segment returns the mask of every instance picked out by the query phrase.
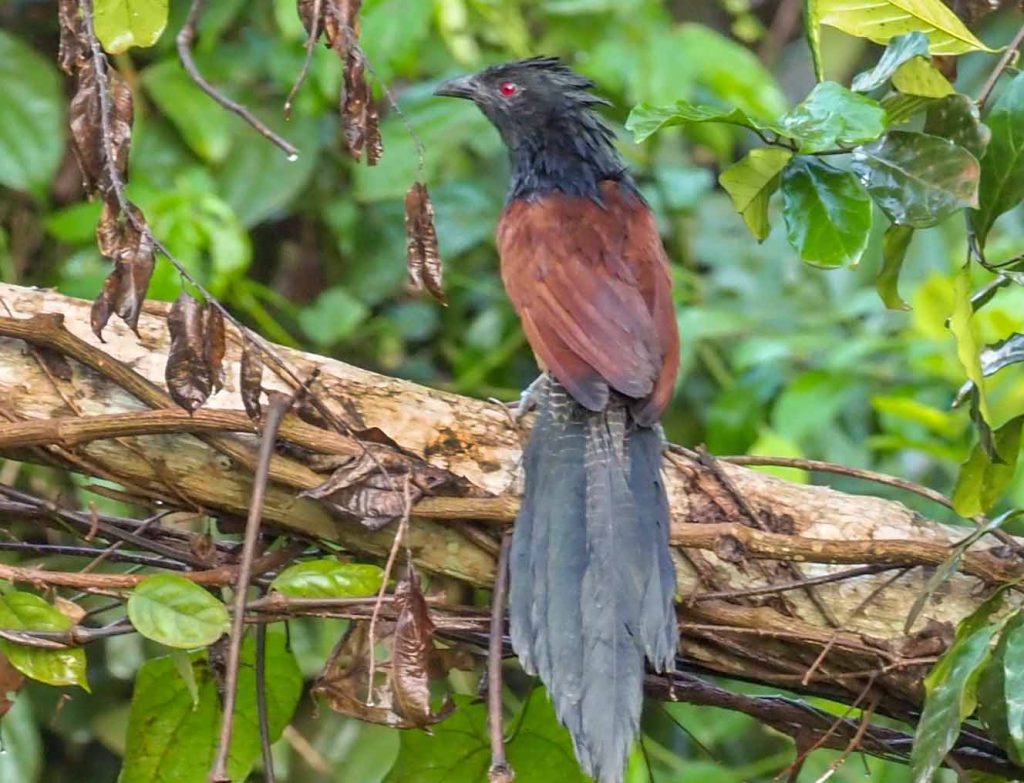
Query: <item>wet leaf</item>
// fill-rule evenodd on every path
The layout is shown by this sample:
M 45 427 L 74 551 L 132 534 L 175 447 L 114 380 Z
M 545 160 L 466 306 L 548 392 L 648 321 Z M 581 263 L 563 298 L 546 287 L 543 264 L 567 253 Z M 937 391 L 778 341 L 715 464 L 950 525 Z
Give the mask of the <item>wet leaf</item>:
M 169 393 L 176 403 L 187 410 L 194 411 L 204 403 L 213 390 L 213 378 L 206 351 L 206 336 L 207 306 L 194 299 L 186 291 L 182 291 L 172 307 L 167 320 L 171 341 L 165 373 L 165 378 Z
M 793 156 L 793 151 L 772 147 L 753 149 L 742 159 L 723 170 L 719 178 L 720 183 L 729 195 L 735 208 L 757 240 L 762 242 L 769 234 L 771 228 L 767 213 L 770 197 L 778 188 L 781 181 L 781 172 Z
M 143 636 L 171 647 L 189 649 L 208 646 L 217 640 L 228 630 L 230 619 L 226 606 L 202 587 L 180 576 L 172 574 L 159 574 L 145 578 L 135 587 L 127 603 L 128 616 L 134 626 Z
M 897 310 L 910 310 L 909 306 L 899 294 L 898 287 L 899 278 L 905 256 L 914 232 L 911 227 L 893 224 L 886 230 L 882 240 L 882 254 L 883 264 L 876 281 L 876 288 L 882 301 L 888 309 Z
M 972 213 L 972 223 L 979 242 L 983 247 L 989 231 L 997 218 L 1020 203 L 1024 196 L 1024 71 L 1016 75 L 1003 89 L 984 119 L 991 131 L 991 140 L 982 161 L 979 194 L 979 208 Z
M 976 105 L 970 97 L 960 94 L 953 94 L 929 105 L 923 130 L 928 134 L 946 139 L 966 149 L 974 155 L 978 160 L 982 160 L 991 137 L 991 132 L 987 125 L 981 122 Z
M 899 67 L 916 56 L 927 56 L 929 50 L 928 39 L 923 33 L 915 31 L 896 37 L 889 41 L 888 45 L 876 64 L 870 71 L 865 71 L 859 74 L 853 79 L 851 87 L 854 91 L 863 92 L 869 92 L 885 84 L 889 80 Z
M 877 204 L 894 223 L 919 228 L 925 228 L 938 224 L 959 210 L 977 204 L 979 165 L 977 160 L 970 152 L 948 140 L 925 134 L 893 130 L 877 142 L 857 148 L 852 155 L 852 168 Z
M 980 361 L 980 348 L 971 300 L 971 292 L 970 269 L 965 266 L 958 274 L 954 283 L 953 311 L 948 326 L 956 338 L 958 358 L 965 371 L 967 377 L 975 386 L 978 413 L 983 421 L 990 424 L 992 420 L 987 400 L 986 387 Z
M 426 185 L 417 181 L 408 190 L 405 200 L 405 227 L 406 233 L 407 267 L 412 288 L 419 291 L 425 288 L 442 304 L 447 303 L 443 287 L 443 266 L 440 256 L 434 220 L 434 209 Z
M 1018 611 L 1006 622 L 1003 631 L 988 663 L 980 676 L 978 687 L 978 710 L 979 716 L 994 738 L 1016 764 L 1024 762 L 1024 683 L 1024 614 Z
M 263 361 L 261 352 L 252 340 L 246 339 L 243 342 L 240 367 L 240 393 L 245 411 L 252 420 L 257 421 L 261 418 L 261 407 L 260 396 L 262 391 Z
M 892 84 L 894 88 L 905 94 L 915 95 L 934 98 L 941 98 L 955 93 L 955 89 L 927 57 L 914 57 L 902 65 L 892 76 Z
M 106 51 L 112 54 L 120 54 L 133 47 L 149 47 L 156 43 L 167 24 L 168 12 L 168 0 L 94 0 L 94 25 L 96 34 Z
M 291 597 L 312 598 L 328 598 L 363 597 L 375 595 L 379 591 L 383 578 L 383 570 L 376 565 L 353 563 L 343 563 L 331 558 L 326 558 L 298 563 L 290 566 L 281 572 L 271 583 L 271 589 Z
M 992 345 L 987 346 L 981 351 L 980 358 L 982 376 L 987 378 L 1004 368 L 1013 364 L 1024 362 L 1024 334 L 1014 333 L 1004 340 Z M 973 382 L 968 381 L 959 389 L 952 407 L 958 407 L 974 388 Z
M 90 321 L 93 332 L 102 340 L 102 332 L 112 313 L 116 313 L 138 335 L 137 324 L 155 265 L 154 244 L 142 214 L 134 205 L 128 204 L 135 221 L 122 216 L 116 202 L 106 202 L 103 207 L 100 222 L 97 227 L 97 242 L 101 253 L 114 261 L 114 269 L 108 276 L 100 294 L 94 302 L 91 311 Z
M 69 107 L 72 145 L 82 172 L 86 191 L 91 194 L 99 194 L 109 201 L 113 199 L 114 187 L 107 159 L 107 146 L 103 142 L 99 88 L 100 84 L 93 60 L 82 62 L 77 72 L 76 90 Z M 105 70 L 107 90 L 110 97 L 109 146 L 113 158 L 112 167 L 122 182 L 126 176 L 134 113 L 133 97 L 130 87 L 108 63 Z
M 435 627 L 430 617 L 426 602 L 420 589 L 417 575 L 413 571 L 409 577 L 400 581 L 395 590 L 395 606 L 398 613 L 394 635 L 391 666 L 395 711 L 418 726 L 425 726 L 433 722 L 430 699 L 429 674 L 434 647 L 433 638 Z
M 30 47 L 4 30 L 0 30 L 0 83 L 4 97 L 0 101 L 0 185 L 40 196 L 49 188 L 60 163 L 64 148 L 64 111 L 65 101 L 57 69 Z
M 992 432 L 991 449 L 986 449 L 981 441 L 974 446 L 967 460 L 961 466 L 952 498 L 955 511 L 965 517 L 970 517 L 987 512 L 1000 500 L 1014 478 L 1020 451 L 1023 417 L 1019 415 Z
M 696 123 L 714 122 L 735 125 L 762 132 L 768 131 L 785 136 L 786 132 L 778 123 L 768 122 L 755 118 L 738 108 L 722 108 L 691 103 L 681 99 L 673 104 L 661 106 L 653 106 L 643 102 L 632 110 L 625 124 L 625 128 L 632 133 L 636 143 L 641 143 L 663 128 Z
M 44 649 L 22 645 L 6 640 L 0 640 L 0 652 L 4 653 L 12 666 L 29 678 L 54 686 L 78 685 L 88 692 L 89 686 L 86 677 L 86 652 L 80 648 L 56 649 Z M 19 591 L 12 591 L 0 596 L 0 627 L 9 630 L 66 631 L 74 624 L 69 618 L 37 595 Z
M 835 82 L 828 81 L 817 84 L 805 100 L 781 118 L 780 122 L 785 135 L 797 140 L 801 153 L 811 153 L 851 146 L 876 139 L 886 130 L 886 112 L 876 100 L 849 90 Z
M 802 259 L 813 264 L 829 267 L 857 264 L 866 247 L 872 220 L 871 200 L 852 173 L 839 171 L 813 158 L 800 156 L 793 159 L 783 172 L 782 179 L 783 211 L 789 241 L 798 251 Z

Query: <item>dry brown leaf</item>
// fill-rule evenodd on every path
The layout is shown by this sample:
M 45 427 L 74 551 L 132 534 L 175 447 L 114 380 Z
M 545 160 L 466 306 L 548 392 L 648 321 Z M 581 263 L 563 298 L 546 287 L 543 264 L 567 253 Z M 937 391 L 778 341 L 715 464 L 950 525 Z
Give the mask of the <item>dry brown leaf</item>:
M 243 342 L 240 367 L 240 393 L 245 411 L 252 420 L 257 421 L 261 418 L 261 405 L 260 396 L 262 391 L 263 363 L 262 355 L 255 343 L 246 338 Z
M 432 718 L 429 675 L 434 648 L 433 635 L 435 631 L 416 573 L 412 571 L 407 578 L 399 582 L 395 590 L 395 604 L 398 615 L 395 629 L 391 663 L 391 677 L 394 710 L 404 718 L 420 726 L 428 725 Z
M 16 669 L 11 665 L 6 656 L 0 653 L 0 717 L 6 715 L 13 705 L 13 699 L 8 698 L 9 693 L 15 693 L 20 690 L 24 682 L 24 676 Z
M 200 407 L 212 393 L 213 379 L 206 352 L 206 307 L 183 290 L 172 307 L 167 320 L 171 341 L 165 373 L 165 377 L 169 393 L 176 403 L 191 412 Z
M 104 205 L 97 231 L 97 242 L 101 253 L 114 261 L 114 268 L 105 281 L 103 289 L 93 304 L 91 312 L 91 325 L 95 334 L 102 340 L 102 332 L 112 314 L 116 313 L 138 335 L 137 325 L 155 263 L 153 240 L 141 212 L 133 205 L 128 205 L 135 220 L 122 217 L 116 201 L 107 201 Z
M 435 297 L 441 304 L 446 305 L 447 301 L 443 288 L 443 269 L 434 221 L 434 210 L 426 184 L 416 181 L 407 192 L 405 200 L 405 219 L 407 258 L 407 268 L 412 288 L 417 291 L 425 289 Z
M 69 107 L 71 139 L 84 179 L 83 185 L 88 194 L 100 193 L 107 202 L 115 198 L 114 187 L 107 164 L 105 147 L 103 143 L 99 84 L 94 63 L 89 60 L 78 63 L 76 90 Z M 108 90 L 111 99 L 110 134 L 110 143 L 114 168 L 123 182 L 126 176 L 133 118 L 133 98 L 130 87 L 108 63 L 106 67 Z
M 58 60 L 59 65 L 65 73 L 72 74 L 82 61 L 89 56 L 90 50 L 85 34 L 84 23 L 79 0 L 59 0 L 58 9 L 58 15 L 60 31 L 60 38 Z
M 55 608 L 68 618 L 75 624 L 80 623 L 87 613 L 86 609 L 78 604 L 70 600 L 57 595 L 54 599 L 54 604 Z
M 209 304 L 206 309 L 204 315 L 204 354 L 210 373 L 214 390 L 219 392 L 223 387 L 224 372 L 222 366 L 226 348 L 225 325 L 223 315 L 219 308 Z
M 64 354 L 57 350 L 46 346 L 35 346 L 34 351 L 35 355 L 38 359 L 45 367 L 48 373 L 59 380 L 68 381 L 72 379 L 73 373 L 70 363 Z

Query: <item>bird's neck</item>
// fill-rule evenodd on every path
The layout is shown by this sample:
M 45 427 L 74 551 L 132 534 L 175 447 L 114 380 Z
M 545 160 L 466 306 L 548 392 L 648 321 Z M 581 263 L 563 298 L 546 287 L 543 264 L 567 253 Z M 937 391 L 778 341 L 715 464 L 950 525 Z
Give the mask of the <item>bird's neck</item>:
M 511 159 L 511 178 L 508 201 L 538 198 L 553 192 L 600 201 L 600 183 L 605 180 L 621 181 L 635 191 L 632 180 L 612 144 L 612 137 L 608 129 L 590 116 L 568 120 L 554 120 L 511 138 L 506 137 Z

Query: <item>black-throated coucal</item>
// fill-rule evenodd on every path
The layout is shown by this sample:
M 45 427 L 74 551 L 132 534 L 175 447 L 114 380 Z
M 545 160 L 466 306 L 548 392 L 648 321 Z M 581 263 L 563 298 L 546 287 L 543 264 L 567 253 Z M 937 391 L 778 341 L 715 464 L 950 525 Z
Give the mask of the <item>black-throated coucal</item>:
M 613 146 L 613 134 L 593 110 L 606 102 L 589 91 L 593 84 L 553 58 L 542 57 L 500 65 L 441 84 L 435 94 L 473 100 L 498 129 L 511 155 L 511 184 L 496 234 L 503 281 L 546 379 L 537 392 L 538 417 L 524 455 L 525 495 L 514 529 L 510 563 L 510 615 L 512 644 L 527 671 L 537 673 L 548 689 L 559 719 L 570 729 L 581 766 L 602 783 L 620 782 L 640 719 L 645 657 L 657 671 L 673 667 L 678 635 L 674 606 L 675 576 L 669 549 L 669 511 L 661 474 L 661 437 L 656 426 L 672 395 L 679 362 L 679 344 L 667 258 L 651 212 Z

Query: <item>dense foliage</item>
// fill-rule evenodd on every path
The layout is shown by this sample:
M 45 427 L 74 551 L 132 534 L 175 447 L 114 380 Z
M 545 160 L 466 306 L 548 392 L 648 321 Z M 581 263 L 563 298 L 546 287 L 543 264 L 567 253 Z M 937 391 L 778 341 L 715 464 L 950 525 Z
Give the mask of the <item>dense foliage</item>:
M 507 178 L 499 139 L 473 107 L 431 98 L 437 80 L 491 62 L 538 53 L 561 54 L 598 83 L 644 193 L 656 211 L 675 277 L 684 366 L 666 425 L 671 440 L 706 444 L 714 453 L 807 456 L 901 475 L 952 495 L 963 518 L 1024 507 L 1017 460 L 1024 403 L 1024 277 L 1024 75 L 1010 68 L 979 113 L 974 101 L 1006 42 L 1022 21 L 1013 9 L 987 16 L 972 32 L 938 0 L 903 3 L 918 10 L 881 32 L 869 12 L 840 13 L 840 3 L 808 2 L 810 34 L 777 18 L 794 3 L 664 3 L 653 0 L 365 0 L 360 38 L 382 98 L 384 157 L 375 168 L 353 162 L 338 143 L 339 61 L 321 46 L 287 122 L 280 109 L 303 62 L 305 34 L 293 1 L 211 0 L 200 23 L 195 56 L 206 78 L 253 110 L 301 151 L 294 161 L 204 95 L 181 69 L 173 42 L 188 4 L 133 3 L 95 0 L 97 33 L 136 98 L 128 193 L 157 235 L 232 312 L 270 339 L 461 393 L 512 400 L 536 371 L 498 277 L 492 235 Z M 140 635 L 115 636 L 82 650 L 38 652 L 0 641 L 15 667 L 41 683 L 82 685 L 67 701 L 56 688 L 29 683 L 3 720 L 0 780 L 113 780 L 157 780 L 156 765 L 171 751 L 177 767 L 160 769 L 164 780 L 205 780 L 216 741 L 217 687 L 203 648 L 227 628 L 228 612 L 210 593 L 174 576 L 152 576 L 135 589 L 126 612 Z M 95 244 L 101 204 L 85 198 L 67 130 L 69 88 L 56 68 L 57 16 L 53 4 L 20 0 L 0 10 L 0 279 L 95 299 L 110 268 Z M 314 709 L 301 695 L 341 633 L 339 622 L 305 620 L 267 636 L 271 729 L 279 780 L 477 781 L 489 763 L 484 706 L 473 700 L 475 679 L 456 682 L 458 711 L 429 735 L 374 726 Z M 872 781 L 926 780 L 949 746 L 941 746 L 985 692 L 983 719 L 1014 759 L 1024 752 L 1024 713 L 1006 695 L 1020 690 L 1022 615 L 998 615 L 998 596 L 966 624 L 927 682 L 930 698 L 912 772 L 892 762 L 866 761 Z M 792 763 L 792 745 L 744 716 L 675 704 L 651 705 L 630 781 L 767 781 Z M 508 752 L 521 782 L 580 779 L 570 748 L 540 693 L 509 699 L 517 729 Z M 447 308 L 405 290 L 403 196 L 417 178 L 429 182 L 446 269 Z M 373 595 L 382 581 L 375 565 L 345 569 L 323 562 L 277 577 L 276 590 L 295 596 Z M 37 595 L 17 590 L 0 599 L 0 628 L 61 629 L 71 620 Z M 7 461 L 2 478 L 46 493 L 85 497 L 76 478 Z M 260 757 L 255 703 L 243 703 L 230 769 L 241 778 Z M 182 282 L 170 265 L 158 262 L 147 295 L 173 301 Z M 802 773 L 810 781 L 825 772 L 835 755 L 814 753 Z M 928 54 L 961 55 L 957 74 L 939 69 Z M 835 780 L 865 779 L 859 760 L 835 771 Z M 255 677 L 252 645 L 243 650 L 242 680 Z M 1013 533 L 1020 522 L 1010 513 L 996 519 Z M 77 562 L 49 556 L 47 566 L 70 568 Z M 811 481 L 802 471 L 781 469 L 790 480 Z M 530 693 L 510 670 L 517 694 Z

